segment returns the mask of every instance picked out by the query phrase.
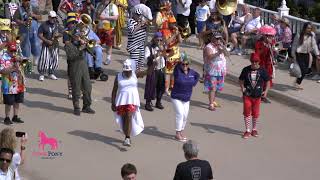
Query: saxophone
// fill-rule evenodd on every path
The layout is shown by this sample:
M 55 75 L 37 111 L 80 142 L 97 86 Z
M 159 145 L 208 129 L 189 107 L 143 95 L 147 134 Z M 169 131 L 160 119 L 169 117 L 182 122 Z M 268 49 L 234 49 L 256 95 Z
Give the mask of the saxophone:
M 33 19 L 31 15 L 32 11 L 32 6 L 31 5 L 29 6 L 26 8 L 25 7 L 26 15 L 25 21 L 27 21 L 27 27 L 29 30 L 32 24 L 32 21 Z

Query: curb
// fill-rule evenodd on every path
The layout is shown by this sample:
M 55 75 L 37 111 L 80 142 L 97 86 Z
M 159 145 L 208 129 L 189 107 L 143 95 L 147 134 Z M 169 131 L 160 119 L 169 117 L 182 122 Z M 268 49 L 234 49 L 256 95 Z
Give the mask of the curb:
M 268 93 L 269 98 L 270 97 L 275 101 L 288 106 L 295 109 L 296 110 L 303 113 L 307 113 L 313 116 L 320 117 L 320 107 L 317 106 L 310 103 L 305 102 L 300 99 L 282 92 L 272 89 L 270 89 Z M 234 85 L 238 85 L 238 77 L 236 74 L 228 72 L 226 78 L 227 81 Z M 194 59 L 191 58 L 191 60 L 194 64 L 198 66 L 202 66 L 204 64 L 198 60 Z

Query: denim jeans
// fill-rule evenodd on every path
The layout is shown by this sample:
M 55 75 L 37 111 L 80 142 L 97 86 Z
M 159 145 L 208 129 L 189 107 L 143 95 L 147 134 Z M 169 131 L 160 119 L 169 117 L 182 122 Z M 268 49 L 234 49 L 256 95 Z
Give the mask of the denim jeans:
M 103 54 L 102 47 L 100 46 L 96 46 L 94 49 L 94 53 L 96 57 L 96 59 L 93 58 L 92 55 L 90 55 L 87 51 L 85 54 L 88 65 L 88 67 L 101 68 L 102 64 Z
M 41 48 L 40 43 L 40 41 L 38 37 L 38 29 L 39 25 L 37 21 L 33 20 L 31 25 L 30 29 L 24 26 L 20 26 L 20 30 L 19 34 L 21 39 L 21 47 L 23 56 L 30 58 L 31 54 L 35 57 L 39 57 L 40 55 Z

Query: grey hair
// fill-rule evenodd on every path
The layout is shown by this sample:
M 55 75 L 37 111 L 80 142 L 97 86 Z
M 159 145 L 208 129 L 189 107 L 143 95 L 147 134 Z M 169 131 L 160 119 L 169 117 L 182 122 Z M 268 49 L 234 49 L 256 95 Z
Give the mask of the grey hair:
M 188 140 L 187 142 L 183 144 L 183 149 L 185 156 L 188 160 L 188 158 L 193 158 L 198 156 L 199 149 L 198 145 L 195 141 L 191 140 Z

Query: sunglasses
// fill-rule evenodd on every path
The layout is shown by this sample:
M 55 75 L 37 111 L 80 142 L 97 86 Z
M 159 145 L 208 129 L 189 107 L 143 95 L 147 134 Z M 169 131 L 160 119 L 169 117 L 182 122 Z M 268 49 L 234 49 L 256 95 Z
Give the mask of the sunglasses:
M 188 63 L 182 63 L 183 66 L 188 66 L 190 64 Z
M 2 158 L 0 158 L 0 161 L 3 162 L 11 163 L 11 160 Z

